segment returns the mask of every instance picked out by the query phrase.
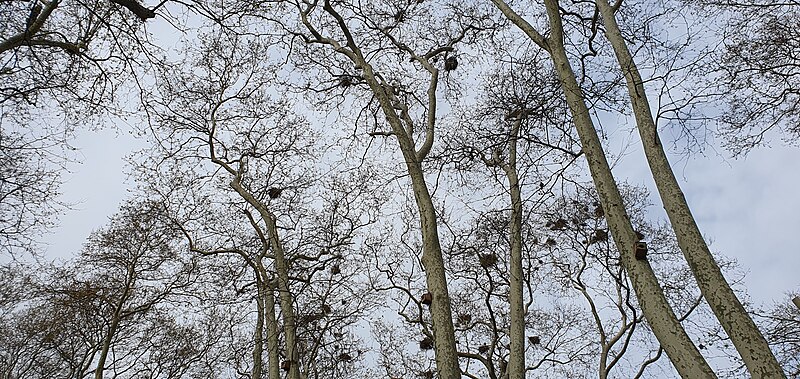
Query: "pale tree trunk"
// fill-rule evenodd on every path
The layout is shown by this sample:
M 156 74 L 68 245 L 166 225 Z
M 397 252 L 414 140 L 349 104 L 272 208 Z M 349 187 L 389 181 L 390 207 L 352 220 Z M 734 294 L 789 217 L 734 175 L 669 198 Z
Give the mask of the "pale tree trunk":
M 435 356 L 440 379 L 460 379 L 461 375 L 455 343 L 455 333 L 452 318 L 452 314 L 444 266 L 436 222 L 435 210 L 422 173 L 419 163 L 408 163 L 415 195 L 419 209 L 423 243 L 423 253 L 422 260 L 425 270 L 428 290 L 433 296 L 430 311 L 433 324 Z
M 268 379 L 280 379 L 280 368 L 278 330 L 278 326 L 275 314 L 275 301 L 273 283 L 268 280 L 268 276 L 265 268 L 259 259 L 256 263 L 263 282 L 263 295 L 262 300 L 263 302 L 265 323 L 267 335 L 268 375 Z
M 257 303 L 257 307 L 258 313 L 257 318 L 256 329 L 254 334 L 255 346 L 253 352 L 253 357 L 254 365 L 252 375 L 252 379 L 261 379 L 262 375 L 263 359 L 263 350 L 264 338 L 263 334 L 265 327 L 267 335 L 266 338 L 268 364 L 268 379 L 280 379 L 280 366 L 278 332 L 278 327 L 275 315 L 275 302 L 272 284 L 269 279 L 269 275 L 261 262 L 261 256 L 255 261 L 257 280 L 257 288 L 258 292 Z
M 263 202 L 259 201 L 251 192 L 241 185 L 242 174 L 245 167 L 240 164 L 237 171 L 227 163 L 217 158 L 215 153 L 212 133 L 208 141 L 210 159 L 213 163 L 218 165 L 234 176 L 229 184 L 241 198 L 257 210 L 258 214 L 265 223 L 267 232 L 267 236 L 261 236 L 263 242 L 267 243 L 272 252 L 276 271 L 276 288 L 279 293 L 279 299 L 283 320 L 283 325 L 286 347 L 286 359 L 289 365 L 288 379 L 303 379 L 299 368 L 300 358 L 296 349 L 297 345 L 295 315 L 293 305 L 293 299 L 289 283 L 289 266 L 278 233 L 275 217 Z M 262 268 L 258 271 L 264 272 L 260 260 L 256 266 Z M 268 300 L 272 293 L 271 289 L 267 295 Z M 270 366 L 271 373 L 275 366 Z M 271 306 L 274 310 L 274 300 Z M 269 320 L 274 318 L 274 312 Z
M 263 285 L 258 278 L 257 281 L 257 296 L 256 300 L 257 306 L 257 315 L 256 324 L 254 332 L 254 347 L 252 352 L 253 366 L 251 374 L 251 379 L 261 379 L 263 362 L 262 358 L 263 348 L 263 340 L 264 320 L 265 312 L 263 299 L 264 293 Z
M 301 11 L 301 21 L 313 35 L 317 42 L 331 46 L 336 52 L 344 55 L 363 71 L 362 76 L 377 100 L 398 142 L 411 182 L 419 213 L 421 231 L 423 246 L 422 263 L 426 276 L 427 290 L 433 295 L 430 310 L 433 328 L 435 355 L 438 377 L 442 379 L 461 379 L 461 373 L 455 339 L 455 333 L 444 265 L 438 232 L 435 209 L 425 180 L 422 163 L 432 147 L 436 120 L 438 70 L 431 65 L 427 57 L 417 55 L 406 46 L 397 46 L 402 50 L 407 52 L 432 75 L 428 91 L 427 111 L 424 135 L 424 141 L 418 150 L 414 140 L 414 121 L 407 115 L 408 108 L 392 92 L 392 87 L 376 74 L 363 55 L 348 27 L 348 21 L 336 12 L 327 1 L 322 9 L 334 18 L 336 24 L 342 32 L 346 44 L 342 45 L 337 39 L 325 37 L 309 22 L 308 14 Z
M 252 379 L 261 379 L 263 368 L 263 348 L 264 338 L 263 334 L 265 326 L 267 331 L 268 379 L 280 379 L 280 353 L 278 335 L 278 327 L 275 315 L 275 303 L 274 292 L 275 284 L 270 274 L 264 266 L 263 261 L 270 245 L 268 239 L 250 212 L 246 211 L 245 213 L 251 225 L 261 241 L 263 248 L 262 252 L 254 259 L 245 258 L 254 270 L 257 288 L 257 305 L 258 315 L 254 339 L 255 343 L 253 354 L 254 368 L 252 374 Z
M 299 357 L 296 348 L 297 341 L 296 336 L 296 327 L 293 300 L 289 285 L 288 265 L 282 245 L 280 241 L 274 216 L 268 209 L 240 184 L 240 173 L 227 167 L 225 168 L 237 176 L 229 183 L 233 189 L 246 201 L 257 210 L 266 225 L 267 237 L 275 262 L 278 296 L 283 317 L 283 324 L 286 346 L 286 358 L 289 362 L 289 379 L 302 379 L 299 368 Z M 219 161 L 214 159 L 215 163 Z
M 522 249 L 523 244 L 521 231 L 523 211 L 521 193 L 517 170 L 517 144 L 520 124 L 524 118 L 522 117 L 514 122 L 511 132 L 508 161 L 502 167 L 508 180 L 511 200 L 510 241 L 510 291 L 509 295 L 510 317 L 510 328 L 509 332 L 510 344 L 509 359 L 507 369 L 507 378 L 512 379 L 524 379 L 526 370 L 525 365 L 525 328 L 523 284 Z
M 435 209 L 424 176 L 422 162 L 430 149 L 433 139 L 433 125 L 435 117 L 435 95 L 438 71 L 433 68 L 429 97 L 433 99 L 429 104 L 428 122 L 425 141 L 417 152 L 411 133 L 406 131 L 395 109 L 385 86 L 376 78 L 371 66 L 362 59 L 356 62 L 363 67 L 364 77 L 378 100 L 385 115 L 398 141 L 412 183 L 412 187 L 419 212 L 423 247 L 422 262 L 426 276 L 427 289 L 432 295 L 432 303 L 430 309 L 433 324 L 435 355 L 439 379 L 460 379 L 461 375 L 455 341 L 455 333 L 444 265 L 438 232 Z
M 278 329 L 278 325 L 275 316 L 275 300 L 272 286 L 270 287 L 266 293 L 265 302 L 267 314 L 267 318 L 266 322 L 267 328 L 268 363 L 269 365 L 268 379 L 280 379 L 280 369 Z
M 275 259 L 275 266 L 277 273 L 277 288 L 279 292 L 279 299 L 281 310 L 283 314 L 283 324 L 286 343 L 287 358 L 290 362 L 289 379 L 302 379 L 299 368 L 300 364 L 300 359 L 297 349 L 296 326 L 293 304 L 293 297 L 290 291 L 288 274 L 289 270 L 284 251 L 277 232 L 277 228 L 274 217 L 270 213 L 261 217 L 267 216 L 265 220 L 270 242 Z
M 785 374 L 769 348 L 768 344 L 726 280 L 711 253 L 695 221 L 684 195 L 676 178 L 660 141 L 641 77 L 615 19 L 615 9 L 605 0 L 596 0 L 605 28 L 605 34 L 613 48 L 626 80 L 635 118 L 647 160 L 664 207 L 672 227 L 676 234 L 678 243 L 695 277 L 701 292 L 739 353 L 753 378 L 783 378 Z
M 659 342 L 664 348 L 677 371 L 683 378 L 715 378 L 716 376 L 684 330 L 667 301 L 663 291 L 646 259 L 638 260 L 635 255 L 636 234 L 625 209 L 621 195 L 612 174 L 580 87 L 567 57 L 563 42 L 564 35 L 557 0 L 549 0 L 545 1 L 552 36 L 545 38 L 526 21 L 501 0 L 491 0 L 495 5 L 536 43 L 550 54 L 559 77 L 578 133 L 587 162 L 613 237 L 621 256 L 621 262 L 630 279 L 643 313 Z

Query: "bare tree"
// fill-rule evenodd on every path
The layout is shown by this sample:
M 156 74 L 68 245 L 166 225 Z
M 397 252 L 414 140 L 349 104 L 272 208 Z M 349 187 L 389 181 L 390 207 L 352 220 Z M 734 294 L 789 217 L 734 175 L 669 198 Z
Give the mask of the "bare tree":
M 616 21 L 615 14 L 622 2 L 615 3 L 613 7 L 606 0 L 597 0 L 596 4 L 605 26 L 605 34 L 612 46 L 627 83 L 630 99 L 648 163 L 666 211 L 679 243 L 701 289 L 704 297 L 741 355 L 751 375 L 757 378 L 775 378 L 784 376 L 783 371 L 770 350 L 766 341 L 722 274 L 709 249 L 692 215 L 684 195 L 676 179 L 659 138 L 642 78 Z
M 10 378 L 35 377 L 81 378 L 91 375 L 99 379 L 107 369 L 112 369 L 117 377 L 139 362 L 134 352 L 144 342 L 136 338 L 142 330 L 148 316 L 156 314 L 157 308 L 190 282 L 193 262 L 182 259 L 176 240 L 178 236 L 156 203 L 144 202 L 126 205 L 111 221 L 109 225 L 91 236 L 85 249 L 77 261 L 50 269 L 40 278 L 29 280 L 29 295 L 14 301 L 14 309 L 4 321 L 3 329 L 7 344 L 2 354 L 4 375 Z
M 366 196 L 371 190 L 369 177 L 357 169 L 342 175 L 317 176 L 314 165 L 327 146 L 302 117 L 295 115 L 291 101 L 271 99 L 276 83 L 270 74 L 279 67 L 262 57 L 273 52 L 267 40 L 217 29 L 199 46 L 186 47 L 198 58 L 195 65 L 164 69 L 159 78 L 159 87 L 148 98 L 153 134 L 160 146 L 141 152 L 144 158 L 159 157 L 157 165 L 146 159 L 140 165 L 144 190 L 160 194 L 188 241 L 193 252 L 225 262 L 244 262 L 234 273 L 242 294 L 255 290 L 256 313 L 250 377 L 262 377 L 263 342 L 267 344 L 267 370 L 271 378 L 280 377 L 280 370 L 287 371 L 290 378 L 345 376 L 342 366 L 350 366 L 364 358 L 362 354 L 337 352 L 331 337 L 347 342 L 345 333 L 371 305 L 368 294 L 347 279 L 359 272 L 347 268 L 354 238 L 374 221 L 374 196 Z M 356 350 L 357 340 L 350 344 Z
M 59 141 L 53 141 L 46 136 L 33 136 L 4 128 L 4 122 L 0 119 L 0 251 L 5 255 L 14 256 L 21 252 L 34 253 L 38 237 L 55 223 L 55 216 L 65 205 L 55 200 L 59 194 L 60 177 L 55 170 L 63 163 L 60 158 L 54 158 L 51 154 L 60 155 Z
M 190 284 L 194 264 L 189 260 L 181 259 L 176 242 L 178 238 L 177 230 L 164 215 L 162 206 L 154 203 L 143 202 L 139 204 L 124 206 L 116 218 L 112 219 L 108 227 L 92 235 L 77 264 L 93 268 L 89 272 L 96 287 L 92 289 L 103 303 L 104 323 L 95 372 L 95 379 L 101 379 L 109 363 L 115 368 L 113 357 L 109 355 L 121 329 L 127 325 L 135 327 L 137 317 L 149 311 L 176 291 Z
M 12 126 L 35 115 L 51 96 L 73 85 L 81 89 L 82 109 L 126 111 L 110 102 L 121 81 L 112 80 L 107 92 L 91 92 L 85 81 L 93 73 L 154 69 L 135 81 L 149 146 L 132 159 L 142 201 L 125 207 L 107 227 L 94 234 L 80 259 L 55 271 L 44 291 L 26 291 L 24 286 L 40 280 L 0 269 L 0 376 L 14 377 L 259 378 L 281 379 L 410 378 L 643 377 L 671 369 L 666 354 L 681 377 L 715 377 L 702 355 L 732 354 L 727 338 L 715 323 L 668 229 L 645 218 L 646 193 L 615 182 L 601 141 L 604 131 L 592 113 L 624 113 L 628 100 L 612 47 L 607 3 L 545 1 L 544 7 L 515 11 L 504 3 L 392 1 L 380 3 L 293 0 L 220 2 L 198 0 L 184 6 L 196 16 L 183 28 L 194 35 L 165 50 L 170 60 L 156 63 L 141 34 L 141 21 L 151 19 L 163 5 L 99 0 L 87 17 L 86 4 L 57 6 L 38 31 L 8 51 L 34 58 L 44 48 L 52 62 L 73 58 L 83 69 L 52 77 L 52 90 L 17 71 L 16 86 L 33 90 L 8 92 L 3 109 L 29 109 L 29 114 L 3 113 Z M 56 177 L 10 147 L 6 183 L 28 183 L 25 194 L 11 184 L 0 189 L 26 198 L 7 203 L 10 215 L 55 190 Z M 96 26 L 95 41 L 107 43 L 107 60 L 78 45 L 57 47 L 30 42 L 49 39 L 73 41 L 70 33 L 51 33 L 73 18 Z M 791 367 L 792 341 L 775 337 L 790 324 L 784 314 L 774 335 L 780 361 Z M 24 145 L 31 135 L 10 127 L 8 146 Z M 39 214 L 34 215 L 9 241 L 41 227 Z M 523 40 L 503 27 L 510 21 L 528 34 Z M 582 156 L 586 157 L 596 191 L 588 186 Z M 540 14 L 545 33 L 531 27 Z M 29 170 L 43 179 L 27 181 Z M 51 215 L 47 206 L 33 209 Z
M 3 83 L 0 93 L 0 200 L 0 249 L 4 253 L 35 252 L 38 236 L 56 223 L 55 216 L 66 207 L 58 201 L 60 179 L 67 163 L 76 158 L 70 144 L 75 128 L 100 121 L 99 114 L 118 114 L 124 112 L 124 106 L 114 101 L 133 72 L 141 71 L 154 56 L 149 50 L 152 46 L 142 37 L 143 25 L 140 20 L 131 20 L 131 12 L 143 20 L 154 17 L 155 13 L 135 0 L 63 1 L 36 0 L 32 1 L 5 1 L 0 6 L 0 79 Z
M 446 130 L 445 147 L 436 152 L 447 162 L 453 161 L 456 175 L 470 175 L 471 161 L 477 161 L 491 170 L 501 172 L 491 177 L 480 176 L 474 180 L 476 188 L 486 187 L 486 181 L 505 181 L 502 192 L 509 197 L 510 218 L 508 222 L 509 308 L 509 339 L 508 366 L 497 375 L 523 379 L 526 371 L 526 321 L 527 307 L 524 292 L 526 285 L 526 260 L 522 256 L 528 235 L 523 238 L 524 220 L 528 219 L 526 212 L 535 212 L 537 207 L 542 205 L 550 195 L 544 183 L 554 182 L 581 154 L 572 151 L 576 142 L 570 132 L 567 116 L 567 109 L 554 72 L 541 63 L 537 56 L 509 56 L 510 63 L 502 65 L 503 70 L 488 75 L 485 80 L 483 98 L 475 111 L 465 113 L 462 120 L 451 130 Z M 489 251 L 478 254 L 485 260 L 498 253 Z
M 4 378 L 53 378 L 76 379 L 95 376 L 98 355 L 103 349 L 108 326 L 108 304 L 110 299 L 105 298 L 101 283 L 92 283 L 85 280 L 89 267 L 74 265 L 59 267 L 27 284 L 31 290 L 30 295 L 14 303 L 14 310 L 0 317 L 3 344 L 0 350 L 0 374 Z M 114 378 L 158 378 L 201 377 L 216 378 L 223 372 L 218 362 L 220 355 L 215 347 L 220 344 L 224 324 L 213 316 L 195 308 L 189 308 L 184 304 L 174 304 L 175 296 L 152 308 L 120 323 L 115 333 L 112 350 L 106 362 L 113 370 Z M 189 312 L 193 317 L 187 321 Z M 75 280 L 76 275 L 84 278 Z
M 797 293 L 793 293 L 783 298 L 783 302 L 775 304 L 769 311 L 764 314 L 760 314 L 758 320 L 762 321 L 766 336 L 773 350 L 775 351 L 776 357 L 784 369 L 788 377 L 797 377 L 800 373 L 800 307 L 798 307 L 796 302 L 792 303 L 788 299 L 793 297 L 793 300 L 797 299 Z
M 800 64 L 797 54 L 800 44 L 800 36 L 792 24 L 800 11 L 800 3 L 795 1 L 779 2 L 756 0 L 736 1 L 735 0 L 690 2 L 689 6 L 705 15 L 713 13 L 715 22 L 711 26 L 719 30 L 720 46 L 710 47 L 716 52 L 706 64 L 716 90 L 711 91 L 714 99 L 726 105 L 719 119 L 728 150 L 734 155 L 745 154 L 753 148 L 768 142 L 770 134 L 780 131 L 786 134 L 781 138 L 793 145 L 800 134 L 800 108 L 797 103 L 800 98 L 800 83 L 798 79 Z
M 457 70 L 459 57 L 455 53 L 455 46 L 464 40 L 474 38 L 477 32 L 489 26 L 492 21 L 475 11 L 452 14 L 445 9 L 438 11 L 426 9 L 417 2 L 394 2 L 380 5 L 340 4 L 325 0 L 309 2 L 285 2 L 285 6 L 300 18 L 300 26 L 281 24 L 294 37 L 298 37 L 311 47 L 322 46 L 325 50 L 315 49 L 336 68 L 355 66 L 360 90 L 365 91 L 376 104 L 375 111 L 383 116 L 381 124 L 388 123 L 389 130 L 379 129 L 372 132 L 373 136 L 393 136 L 397 141 L 416 202 L 422 240 L 422 264 L 426 280 L 426 289 L 433 325 L 432 336 L 439 377 L 453 379 L 461 376 L 454 334 L 452 314 L 436 212 L 425 175 L 424 163 L 434 144 L 436 126 L 440 116 L 437 114 L 439 81 L 444 73 Z M 392 61 L 392 56 L 400 56 L 410 63 L 412 76 L 406 78 L 393 74 L 388 63 Z M 433 25 L 432 34 L 414 26 L 430 25 L 427 17 L 443 17 L 447 22 L 440 27 Z M 349 71 L 339 75 L 339 86 L 345 88 L 353 84 Z
M 641 312 L 637 299 L 633 293 L 631 284 L 620 263 L 619 255 L 610 239 L 604 213 L 599 212 L 597 196 L 589 187 L 577 187 L 573 198 L 564 198 L 552 205 L 546 216 L 551 226 L 550 238 L 555 242 L 551 255 L 552 275 L 578 292 L 588 306 L 596 331 L 598 364 L 595 366 L 600 377 L 610 377 L 617 373 L 624 372 L 631 376 L 641 377 L 651 365 L 657 365 L 664 350 L 651 338 L 652 333 Z M 701 304 L 701 297 L 696 286 L 687 284 L 687 278 L 691 278 L 691 271 L 680 259 L 680 252 L 670 231 L 665 225 L 657 225 L 647 221 L 646 210 L 649 205 L 647 191 L 623 185 L 621 190 L 632 221 L 640 237 L 648 243 L 650 261 L 662 282 L 665 294 L 671 305 L 679 315 L 682 322 L 690 318 L 693 323 L 702 322 L 707 323 L 710 317 L 707 313 L 697 311 Z M 694 335 L 698 338 L 703 338 L 698 329 Z
M 78 379 L 92 375 L 92 359 L 100 344 L 100 324 L 98 315 L 94 307 L 89 306 L 89 299 L 77 296 L 83 288 L 76 289 L 72 298 L 65 299 L 54 296 L 28 298 L 15 304 L 16 310 L 4 316 L 2 320 L 2 351 L 0 351 L 0 373 L 5 378 L 61 378 Z
M 544 2 L 549 28 L 549 35 L 544 35 L 503 1 L 493 0 L 493 4 L 535 43 L 549 53 L 560 78 L 563 90 L 572 113 L 575 125 L 596 187 L 613 237 L 622 258 L 622 264 L 630 278 L 645 317 L 679 373 L 684 376 L 715 377 L 714 373 L 687 334 L 667 302 L 663 292 L 645 256 L 636 257 L 638 239 L 625 209 L 624 205 L 593 123 L 581 86 L 577 80 L 564 47 L 565 34 L 570 31 L 565 31 L 559 2 L 555 0 Z

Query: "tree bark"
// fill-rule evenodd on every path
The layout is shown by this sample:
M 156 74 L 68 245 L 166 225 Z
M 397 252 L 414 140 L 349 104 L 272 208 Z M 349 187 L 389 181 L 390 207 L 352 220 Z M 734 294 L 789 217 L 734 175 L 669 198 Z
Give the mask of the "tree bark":
M 433 137 L 433 125 L 428 125 L 425 142 L 417 153 L 411 135 L 407 133 L 384 87 L 377 79 L 371 66 L 362 59 L 356 63 L 363 67 L 364 77 L 375 95 L 398 141 L 412 183 L 412 187 L 419 212 L 421 230 L 423 245 L 422 262 L 426 276 L 427 289 L 433 296 L 430 312 L 433 324 L 435 355 L 439 379 L 461 379 L 461 373 L 455 341 L 455 333 L 444 265 L 438 232 L 435 209 L 425 180 L 422 162 L 430 148 Z M 433 72 L 431 87 L 435 93 L 437 72 Z
M 135 280 L 135 272 L 133 266 L 136 263 L 131 263 L 126 272 L 125 287 L 117 303 L 114 307 L 110 325 L 102 344 L 97 366 L 95 372 L 95 379 L 103 379 L 105 366 L 112 342 L 121 321 L 123 308 L 128 299 Z
M 539 33 L 526 21 L 501 0 L 492 0 L 495 5 L 536 43 L 549 53 L 559 76 L 582 146 L 586 159 L 613 237 L 621 256 L 621 262 L 630 279 L 643 313 L 658 340 L 665 350 L 679 374 L 685 378 L 715 378 L 716 376 L 684 330 L 667 301 L 663 291 L 646 259 L 640 260 L 635 258 L 635 245 L 637 238 L 624 206 L 622 198 L 604 153 L 580 87 L 568 59 L 563 43 L 564 38 L 558 0 L 545 0 L 551 33 L 550 37 L 546 38 Z
M 25 44 L 26 40 L 30 40 L 31 36 L 39 32 L 42 27 L 51 14 L 59 4 L 60 0 L 53 0 L 45 5 L 42 10 L 34 18 L 34 20 L 30 21 L 24 30 L 19 33 L 15 34 L 0 42 L 0 54 L 8 50 Z
M 290 361 L 289 379 L 301 379 L 299 367 L 300 359 L 297 349 L 296 326 L 293 302 L 289 286 L 288 265 L 283 248 L 278 235 L 275 220 L 273 216 L 269 214 L 267 219 L 265 219 L 271 247 L 275 258 L 275 265 L 277 273 L 277 286 L 279 293 L 279 300 L 283 316 L 283 323 L 286 342 L 287 359 Z
M 419 209 L 423 243 L 422 263 L 426 274 L 427 289 L 433 296 L 432 303 L 430 307 L 434 336 L 435 356 L 439 378 L 446 379 L 461 379 L 461 373 L 455 343 L 455 336 L 449 294 L 436 222 L 435 210 L 423 176 L 422 169 L 418 162 L 407 162 L 409 173 L 412 179 L 412 183 L 417 204 Z
M 526 370 L 525 365 L 525 322 L 524 313 L 522 251 L 522 225 L 523 211 L 520 185 L 517 170 L 517 141 L 519 133 L 519 128 L 522 118 L 514 122 L 511 130 L 508 162 L 502 166 L 508 180 L 511 200 L 510 241 L 510 291 L 509 295 L 510 317 L 510 328 L 509 332 L 510 344 L 509 359 L 507 369 L 508 379 L 524 379 Z
M 264 321 L 266 328 L 267 335 L 268 375 L 268 379 L 280 379 L 280 366 L 279 351 L 278 326 L 275 314 L 275 301 L 273 284 L 269 281 L 267 272 L 259 258 L 256 264 L 262 283 L 263 289 L 259 290 L 264 293 L 259 294 L 264 310 Z
M 427 290 L 432 294 L 432 303 L 430 307 L 434 338 L 435 358 L 439 379 L 461 379 L 461 374 L 455 340 L 455 333 L 444 265 L 438 232 L 435 209 L 426 182 L 422 164 L 433 143 L 436 118 L 436 92 L 439 72 L 425 58 L 417 56 L 414 59 L 425 67 L 431 73 L 431 80 L 428 92 L 428 108 L 424 141 L 417 151 L 413 136 L 413 126 L 409 125 L 409 131 L 404 127 L 403 121 L 394 106 L 393 101 L 399 101 L 387 92 L 392 90 L 388 84 L 382 82 L 364 56 L 349 30 L 348 22 L 326 1 L 323 9 L 334 18 L 346 41 L 344 46 L 335 39 L 325 37 L 309 22 L 308 13 L 301 12 L 301 21 L 313 35 L 317 42 L 329 45 L 339 53 L 344 55 L 363 71 L 362 76 L 377 100 L 381 109 L 392 129 L 392 134 L 396 137 L 409 174 L 419 214 L 423 248 L 421 261 L 426 275 Z
M 114 334 L 115 334 L 119 324 L 119 319 L 116 314 L 112 317 L 112 321 L 108 331 L 103 341 L 100 354 L 98 359 L 98 363 L 94 375 L 95 379 L 103 379 L 104 370 L 107 359 L 113 339 Z
M 253 370 L 250 377 L 253 379 L 261 379 L 261 368 L 263 364 L 261 357 L 264 350 L 264 307 L 261 298 L 263 291 L 259 283 L 258 294 L 256 300 L 257 305 L 256 308 L 257 315 L 256 316 L 256 325 L 255 330 L 253 333 Z
M 238 175 L 230 184 L 233 189 L 246 201 L 256 209 L 266 225 L 268 239 L 270 248 L 273 253 L 276 271 L 278 296 L 283 317 L 283 326 L 286 344 L 286 358 L 289 362 L 289 379 L 301 379 L 299 367 L 299 358 L 296 348 L 296 326 L 293 302 L 289 286 L 288 263 L 278 233 L 274 215 L 248 191 L 241 186 Z
M 258 292 L 257 303 L 257 307 L 258 313 L 257 318 L 256 329 L 254 335 L 255 344 L 253 352 L 253 364 L 252 379 L 261 379 L 263 369 L 263 350 L 264 338 L 263 333 L 265 327 L 267 334 L 266 339 L 268 364 L 268 379 L 280 379 L 280 366 L 278 332 L 278 327 L 275 315 L 275 302 L 272 284 L 269 279 L 269 274 L 261 262 L 262 257 L 258 257 L 255 261 L 257 288 Z
M 739 353 L 753 378 L 785 378 L 785 374 L 770 349 L 768 344 L 726 280 L 712 255 L 697 225 L 660 141 L 640 73 L 632 57 L 615 18 L 615 11 L 606 0 L 596 0 L 605 28 L 605 34 L 612 46 L 627 83 L 627 87 L 638 129 L 650 169 L 671 225 L 677 236 L 678 243 L 695 277 L 701 292 Z
M 263 346 L 263 335 L 265 311 L 262 298 L 264 293 L 263 284 L 257 282 L 257 296 L 256 300 L 257 306 L 257 318 L 254 333 L 254 347 L 252 352 L 253 364 L 251 375 L 251 379 L 261 379 L 263 362 L 262 360 Z

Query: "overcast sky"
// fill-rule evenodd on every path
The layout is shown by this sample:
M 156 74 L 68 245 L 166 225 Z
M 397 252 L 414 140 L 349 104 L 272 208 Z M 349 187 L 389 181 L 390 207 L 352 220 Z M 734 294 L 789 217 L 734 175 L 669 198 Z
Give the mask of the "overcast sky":
M 741 269 L 748 273 L 744 283 L 754 304 L 768 304 L 774 301 L 789 301 L 783 294 L 800 289 L 800 277 L 796 274 L 800 265 L 800 255 L 796 243 L 796 234 L 800 229 L 800 198 L 796 195 L 800 180 L 797 166 L 800 162 L 800 149 L 782 146 L 756 149 L 745 158 L 735 160 L 726 157 L 726 152 L 709 150 L 705 155 L 696 155 L 689 158 L 672 157 L 672 162 L 700 228 L 712 243 L 712 249 L 738 261 Z M 127 190 L 133 187 L 132 181 L 126 178 L 124 157 L 143 144 L 125 132 L 105 130 L 98 132 L 82 132 L 74 143 L 82 151 L 83 163 L 72 165 L 72 172 L 65 175 L 62 200 L 76 205 L 61 217 L 61 224 L 46 238 L 48 258 L 66 258 L 79 251 L 89 233 L 103 225 L 129 194 Z M 634 140 L 622 162 L 615 170 L 618 179 L 654 188 L 641 152 L 637 150 L 638 142 Z M 652 212 L 659 213 L 658 204 Z
M 800 198 L 796 195 L 800 180 L 797 167 L 800 162 L 800 149 L 789 147 L 776 143 L 776 147 L 755 149 L 744 158 L 734 159 L 725 151 L 707 151 L 706 156 L 696 155 L 688 158 L 672 156 L 671 162 L 697 222 L 707 241 L 711 242 L 711 250 L 737 260 L 740 269 L 747 274 L 744 283 L 751 298 L 755 304 L 776 301 L 790 301 L 784 296 L 787 292 L 800 290 L 800 278 L 797 274 L 800 261 L 794 233 L 800 232 Z M 630 183 L 647 185 L 655 194 L 654 186 L 642 154 L 637 150 L 625 158 L 618 180 L 622 180 L 622 173 L 627 174 Z M 662 219 L 667 218 L 663 209 L 652 209 L 662 214 Z M 654 199 L 655 208 L 661 208 L 658 199 Z

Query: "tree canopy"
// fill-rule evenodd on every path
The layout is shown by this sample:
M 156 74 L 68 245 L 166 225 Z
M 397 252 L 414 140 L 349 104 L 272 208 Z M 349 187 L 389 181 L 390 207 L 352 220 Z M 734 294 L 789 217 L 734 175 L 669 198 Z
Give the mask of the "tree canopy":
M 734 261 L 710 249 L 671 167 L 669 152 L 703 150 L 709 130 L 724 140 L 732 155 L 745 154 L 778 133 L 791 144 L 796 136 L 798 37 L 790 25 L 800 6 L 794 3 L 711 1 L 546 1 L 540 2 L 397 0 L 381 2 L 330 0 L 136 1 L 13 0 L 0 3 L 0 256 L 0 378 L 409 378 L 694 377 L 792 377 L 798 374 L 798 308 L 788 301 L 765 308 L 749 304 Z M 130 197 L 69 261 L 48 262 L 38 243 L 70 205 L 57 199 L 68 163 L 79 158 L 70 143 L 75 131 L 107 127 L 124 120 L 145 146 L 129 158 Z M 618 175 L 618 135 L 635 130 L 645 155 L 641 170 L 656 183 L 651 191 L 639 185 L 644 178 Z M 664 206 L 666 221 L 654 216 L 653 206 Z

